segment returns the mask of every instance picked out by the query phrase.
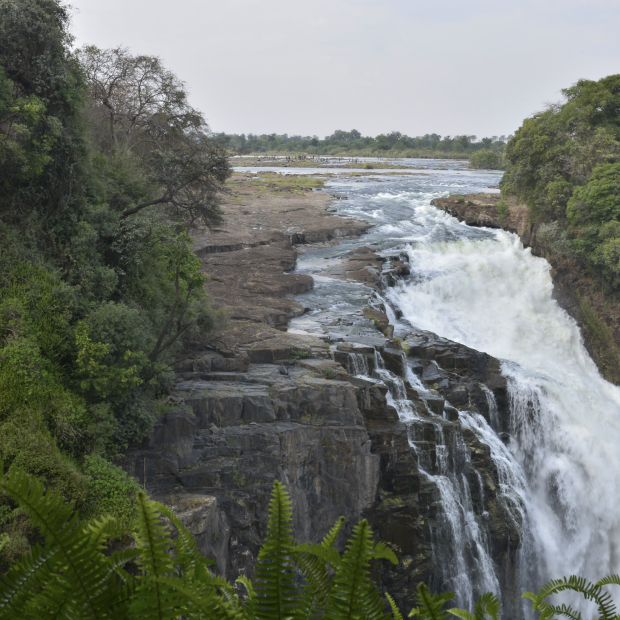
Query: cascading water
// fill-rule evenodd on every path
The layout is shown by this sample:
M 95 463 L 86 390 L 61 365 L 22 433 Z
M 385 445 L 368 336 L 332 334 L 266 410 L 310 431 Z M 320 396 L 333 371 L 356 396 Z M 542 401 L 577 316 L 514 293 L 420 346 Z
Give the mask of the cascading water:
M 368 362 L 366 355 L 352 352 L 347 353 L 347 372 L 351 375 L 365 377 L 369 375 L 369 369 Z
M 405 318 L 419 327 L 460 342 L 504 360 L 502 371 L 508 379 L 511 404 L 511 451 L 526 476 L 519 484 L 528 488 L 532 501 L 530 509 L 538 533 L 533 531 L 542 561 L 541 572 L 548 579 L 577 573 L 595 580 L 606 574 L 620 572 L 620 513 L 617 508 L 620 491 L 620 390 L 603 380 L 584 348 L 576 325 L 551 297 L 552 286 L 548 263 L 525 250 L 515 236 L 499 231 L 485 241 L 464 239 L 454 243 L 420 243 L 408 246 L 410 261 L 415 270 L 414 281 L 391 290 L 390 298 L 401 310 Z M 507 461 L 506 476 L 515 469 Z
M 410 277 L 385 292 L 386 299 L 403 314 L 403 326 L 396 325 L 395 335 L 406 334 L 408 323 L 502 359 L 502 372 L 508 378 L 511 424 L 508 447 L 497 436 L 498 422 L 491 395 L 487 393 L 491 425 L 466 412 L 460 412 L 461 422 L 491 449 L 493 461 L 501 479 L 502 495 L 516 519 L 521 519 L 523 536 L 519 560 L 520 569 L 511 577 L 516 599 L 524 589 L 536 589 L 547 579 L 576 573 L 595 580 L 608 573 L 620 573 L 620 450 L 620 390 L 603 380 L 584 349 L 577 326 L 553 300 L 549 264 L 524 249 L 515 234 L 469 227 L 429 205 L 432 198 L 455 192 L 468 193 L 486 191 L 500 179 L 492 173 L 457 170 L 440 170 L 440 163 L 410 161 L 426 169 L 423 175 L 406 178 L 389 178 L 331 182 L 330 191 L 342 191 L 350 200 L 337 202 L 337 212 L 375 224 L 363 239 L 344 242 L 339 246 L 309 252 L 299 260 L 300 272 L 320 273 L 321 261 L 330 261 L 356 246 L 369 245 L 392 254 L 404 251 L 409 256 Z M 343 300 L 343 281 L 317 280 L 307 302 L 323 320 L 300 317 L 298 325 L 305 329 L 325 332 L 346 306 L 357 311 L 353 287 Z M 450 540 L 465 555 L 472 545 L 465 531 L 467 496 L 456 474 L 447 477 L 461 506 L 456 513 L 447 492 L 439 500 L 444 514 L 461 514 L 459 525 L 446 525 Z M 441 477 L 423 450 L 416 448 L 417 422 L 411 424 L 411 442 L 429 476 Z M 391 398 L 404 420 L 415 421 L 416 413 L 399 404 L 398 383 L 391 379 Z M 483 480 L 477 474 L 469 480 L 468 493 L 486 502 Z M 458 561 L 452 560 L 453 586 L 467 589 L 474 581 L 457 586 Z M 419 392 L 423 389 L 417 377 L 409 371 L 406 378 Z M 447 453 L 457 455 L 459 447 L 450 443 Z M 484 547 L 484 535 L 470 535 Z M 445 466 L 451 471 L 450 458 L 444 459 Z
M 422 416 L 408 398 L 403 379 L 386 369 L 381 354 L 376 350 L 374 376 L 388 387 L 388 403 L 396 408 L 400 418 L 408 427 L 410 444 L 416 453 L 420 472 L 435 488 L 440 509 L 434 534 L 433 555 L 437 573 L 435 588 L 455 590 L 457 605 L 472 609 L 478 594 L 489 591 L 499 594 L 500 588 L 491 554 L 490 538 L 487 526 L 476 515 L 469 482 L 464 471 L 472 470 L 470 454 L 460 433 L 454 432 L 454 425 L 449 425 L 450 436 L 446 437 L 443 418 L 433 415 L 428 407 Z M 480 441 L 488 445 L 499 476 L 502 498 L 508 515 L 519 520 L 518 527 L 528 536 L 530 532 L 529 517 L 527 512 L 525 482 L 513 457 L 481 415 L 460 411 L 461 424 L 472 431 Z M 428 392 L 413 372 L 408 367 L 403 353 L 403 366 L 423 401 Z M 433 436 L 434 460 L 425 448 L 430 431 Z M 484 493 L 481 479 L 477 473 L 476 491 L 484 505 Z M 521 556 L 527 556 L 531 546 L 526 544 L 521 546 Z M 532 557 L 522 557 L 528 561 Z

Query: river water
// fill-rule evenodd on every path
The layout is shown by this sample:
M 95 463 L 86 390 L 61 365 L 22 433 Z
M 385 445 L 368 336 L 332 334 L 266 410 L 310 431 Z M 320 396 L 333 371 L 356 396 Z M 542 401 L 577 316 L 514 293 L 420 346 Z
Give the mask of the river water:
M 368 245 L 385 252 L 403 251 L 409 258 L 412 275 L 386 291 L 387 300 L 412 325 L 485 352 L 502 360 L 502 371 L 508 380 L 511 405 L 511 439 L 507 450 L 482 419 L 463 418 L 491 446 L 510 480 L 506 480 L 506 492 L 514 495 L 528 524 L 525 544 L 538 552 L 527 557 L 538 565 L 520 585 L 537 589 L 545 579 L 577 574 L 595 580 L 620 569 L 620 390 L 604 380 L 584 349 L 576 323 L 554 302 L 548 262 L 523 248 L 517 236 L 505 232 L 468 227 L 430 205 L 431 199 L 453 193 L 493 192 L 501 173 L 461 170 L 461 163 L 426 162 L 424 173 L 412 176 L 379 175 L 372 178 L 330 180 L 325 191 L 348 197 L 333 204 L 337 214 L 367 221 L 374 225 L 367 235 L 335 246 L 310 250 L 299 259 L 297 271 L 315 274 L 315 289 L 297 298 L 311 310 L 290 324 L 292 330 L 324 333 L 339 330 L 342 337 L 364 332 L 358 315 L 368 296 L 359 284 L 341 282 L 324 275 L 326 269 L 352 248 Z M 461 518 L 461 531 L 467 533 L 467 490 L 441 496 L 445 502 L 454 501 Z M 478 585 L 466 582 L 460 591 L 460 604 L 472 603 L 463 589 L 472 586 L 497 590 L 497 582 L 482 570 Z M 395 332 L 406 331 L 406 323 L 399 324 Z M 458 574 L 451 585 L 459 591 Z

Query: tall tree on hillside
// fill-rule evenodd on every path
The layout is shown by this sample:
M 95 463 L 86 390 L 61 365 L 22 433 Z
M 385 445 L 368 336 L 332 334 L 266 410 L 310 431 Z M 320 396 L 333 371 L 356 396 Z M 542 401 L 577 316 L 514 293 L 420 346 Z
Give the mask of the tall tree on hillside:
M 231 173 L 223 141 L 212 135 L 202 114 L 189 105 L 187 92 L 182 81 L 164 67 L 158 57 L 141 55 L 134 56 L 125 48 L 101 50 L 93 46 L 84 46 L 78 54 L 89 81 L 90 104 L 89 112 L 100 148 L 121 157 L 138 158 L 145 167 L 151 184 L 159 190 L 143 200 L 129 204 L 127 197 L 118 197 L 122 219 L 132 215 L 149 206 L 164 205 L 191 224 L 197 223 L 211 226 L 221 222 L 220 199 L 224 189 L 224 183 Z

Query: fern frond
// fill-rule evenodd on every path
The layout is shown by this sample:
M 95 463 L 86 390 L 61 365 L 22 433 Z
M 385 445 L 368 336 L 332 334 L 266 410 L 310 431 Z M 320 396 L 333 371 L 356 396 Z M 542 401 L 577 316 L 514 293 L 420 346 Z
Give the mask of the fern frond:
M 177 538 L 173 540 L 174 548 L 177 556 L 175 562 L 180 568 L 182 575 L 186 575 L 198 579 L 205 577 L 207 570 L 205 566 L 204 558 L 200 555 L 194 538 L 177 516 L 167 507 L 154 501 L 154 505 L 159 512 L 169 519 L 177 530 Z
M 568 605 L 563 604 L 559 606 L 545 604 L 538 608 L 541 613 L 540 618 L 555 618 L 558 616 L 564 616 L 571 620 L 581 620 L 581 614 Z
M 387 599 L 390 606 L 392 612 L 393 620 L 404 620 L 402 615 L 395 602 L 391 596 L 387 593 L 385 593 L 386 599 Z
M 87 525 L 86 530 L 90 538 L 90 546 L 94 549 L 103 550 L 110 539 L 120 534 L 122 530 L 117 519 L 109 516 L 108 515 Z
M 246 576 L 240 576 L 236 581 L 236 583 L 242 584 L 246 590 L 247 596 L 244 604 L 241 606 L 241 610 L 246 620 L 253 620 L 256 616 L 256 609 L 257 595 L 252 583 Z
M 289 495 L 280 482 L 275 482 L 270 503 L 268 528 L 265 541 L 259 553 L 255 571 L 257 600 L 256 613 L 257 620 L 282 620 L 297 615 L 298 609 L 296 602 L 300 595 L 295 584 L 293 556 L 294 542 L 292 538 L 292 508 Z
M 345 517 L 341 516 L 336 522 L 335 524 L 321 542 L 320 545 L 325 548 L 332 548 L 345 522 Z
M 425 584 L 422 581 L 417 587 L 416 601 L 419 605 L 410 612 L 409 617 L 413 617 L 417 616 L 422 620 L 446 620 L 448 611 L 443 608 L 446 603 L 454 598 L 454 592 L 431 594 Z
M 79 618 L 95 620 L 109 618 L 108 610 L 116 604 L 118 595 L 112 586 L 114 579 L 105 559 L 97 547 L 93 546 L 90 534 L 78 522 L 78 515 L 69 504 L 65 503 L 60 494 L 51 489 L 45 490 L 41 482 L 27 475 L 23 470 L 16 468 L 0 478 L 0 488 L 16 501 L 45 537 L 45 552 L 37 551 L 39 561 L 45 555 L 45 567 L 41 566 L 30 572 L 26 582 L 22 582 L 19 591 L 23 592 L 28 582 L 32 584 L 38 580 L 42 587 L 38 592 L 31 592 L 29 606 L 36 606 L 38 598 L 55 608 L 60 604 L 62 608 L 75 609 Z M 19 595 L 13 588 L 17 584 L 14 573 L 9 586 L 13 590 L 12 601 L 22 607 L 19 603 Z M 1 596 L 6 600 L 7 590 L 3 586 Z
M 620 575 L 613 574 L 605 577 L 598 581 L 595 586 L 599 587 L 607 585 L 620 585 Z
M 479 597 L 474 611 L 473 620 L 487 620 L 487 618 L 491 620 L 500 620 L 501 606 L 499 598 L 492 593 L 488 592 Z
M 168 592 L 173 593 L 175 598 L 184 602 L 179 610 L 181 615 L 188 620 L 196 618 L 214 620 L 236 620 L 240 618 L 239 613 L 232 609 L 229 604 L 223 601 L 212 588 L 206 587 L 194 581 L 190 581 L 174 577 L 155 577 L 154 579 Z M 136 620 L 143 620 L 141 616 L 136 616 Z
M 523 597 L 531 598 L 534 610 L 538 609 L 541 610 L 541 605 L 544 604 L 546 609 L 553 608 L 543 600 L 548 597 L 563 591 L 569 590 L 580 593 L 588 600 L 594 601 L 598 607 L 599 616 L 601 620 L 612 620 L 616 614 L 616 610 L 614 602 L 609 593 L 603 590 L 601 586 L 608 584 L 599 582 L 596 584 L 589 583 L 585 578 L 572 575 L 572 576 L 550 581 L 544 585 L 534 597 L 529 596 L 532 593 L 527 593 Z M 613 575 L 608 578 L 609 585 L 615 583 L 616 576 Z
M 144 493 L 140 492 L 137 497 L 138 503 L 138 510 L 136 522 L 136 531 L 134 536 L 139 553 L 138 562 L 143 572 L 131 603 L 130 610 L 131 615 L 142 620 L 171 620 L 182 614 L 179 610 L 183 607 L 183 598 L 173 591 L 168 591 L 161 579 L 171 576 L 174 572 L 173 558 L 169 552 L 172 543 L 169 532 L 164 524 L 156 503 L 148 499 Z
M 393 564 L 398 564 L 398 560 L 393 550 L 384 543 L 380 542 L 376 544 L 372 553 L 372 559 L 385 559 L 389 561 Z
M 354 617 L 362 604 L 369 598 L 368 589 L 368 569 L 373 550 L 370 527 L 367 521 L 363 519 L 354 529 L 346 550 L 342 557 L 340 565 L 337 570 L 331 590 L 325 616 L 330 620 L 348 620 Z
M 17 615 L 23 610 L 28 601 L 43 589 L 49 578 L 47 574 L 43 575 L 47 570 L 45 566 L 49 556 L 46 550 L 42 549 L 37 543 L 30 551 L 26 553 L 18 563 L 14 564 L 8 572 L 0 582 L 0 607 L 3 611 L 3 615 L 13 613 Z

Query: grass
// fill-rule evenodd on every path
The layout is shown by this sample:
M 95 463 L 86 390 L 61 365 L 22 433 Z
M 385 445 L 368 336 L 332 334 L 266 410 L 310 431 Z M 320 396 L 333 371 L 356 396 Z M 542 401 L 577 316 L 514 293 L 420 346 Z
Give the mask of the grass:
M 333 379 L 336 375 L 336 374 L 335 370 L 331 367 L 325 366 L 327 367 L 323 367 L 322 371 L 325 378 L 328 379 Z

